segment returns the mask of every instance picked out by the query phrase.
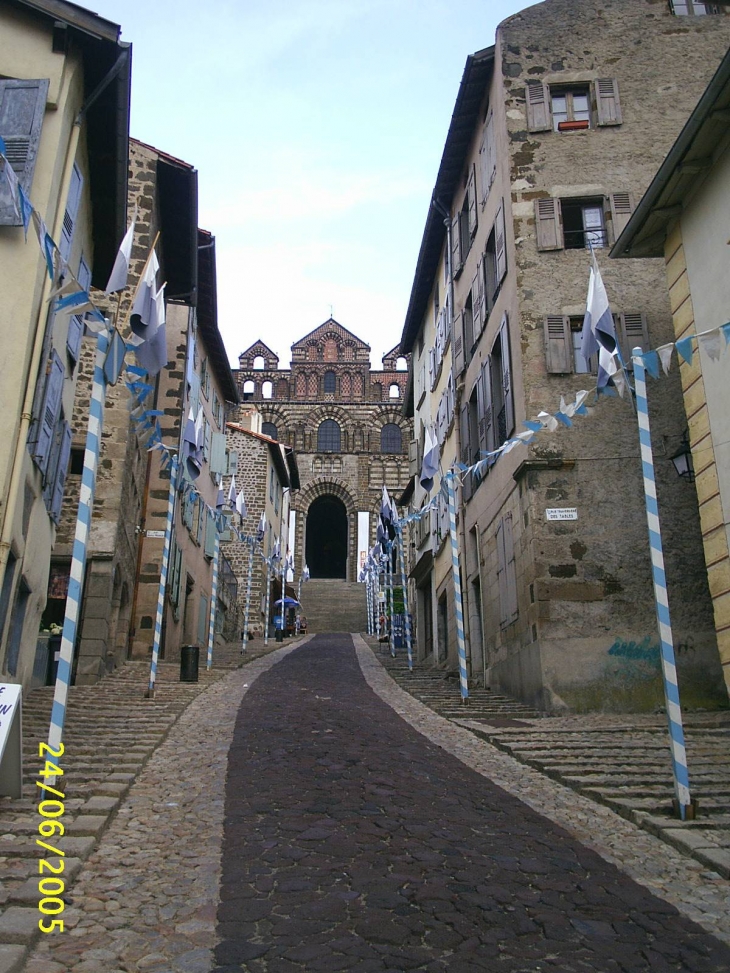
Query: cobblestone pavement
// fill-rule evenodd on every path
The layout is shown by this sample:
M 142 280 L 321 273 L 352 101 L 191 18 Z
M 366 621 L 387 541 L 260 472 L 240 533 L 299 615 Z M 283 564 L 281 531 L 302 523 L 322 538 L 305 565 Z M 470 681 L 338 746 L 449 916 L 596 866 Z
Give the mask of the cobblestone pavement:
M 729 883 L 611 812 L 527 767 L 423 706 L 396 686 L 359 636 L 355 638 L 359 668 L 348 636 L 319 637 L 287 659 L 294 646 L 278 649 L 219 680 L 188 707 L 142 771 L 72 887 L 65 934 L 43 937 L 25 966 L 0 964 L 0 971 L 99 973 L 204 973 L 229 971 L 390 970 L 621 971 L 659 970 L 724 971 L 730 969 L 729 948 L 684 918 L 689 915 L 730 943 Z M 555 826 L 508 794 L 508 790 L 563 827 Z M 656 894 L 629 880 L 611 861 Z
M 367 687 L 348 637 L 321 635 L 262 677 L 239 711 L 229 763 L 220 908 L 218 914 L 217 973 L 285 973 L 348 970 L 357 973 L 415 970 L 467 973 L 490 970 L 521 971 L 724 971 L 730 970 L 730 949 L 566 832 L 448 753 L 442 741 L 426 740 Z M 370 678 L 377 663 L 361 640 L 356 640 Z M 465 731 L 444 721 L 448 735 Z

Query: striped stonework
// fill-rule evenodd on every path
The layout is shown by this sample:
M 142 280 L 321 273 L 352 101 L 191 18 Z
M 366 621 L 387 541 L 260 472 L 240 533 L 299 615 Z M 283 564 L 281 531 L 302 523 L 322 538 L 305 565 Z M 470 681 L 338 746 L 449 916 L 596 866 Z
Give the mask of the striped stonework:
M 710 591 L 712 597 L 719 655 L 723 668 L 725 683 L 730 694 L 730 554 L 719 489 L 717 464 L 711 431 L 700 355 L 696 352 L 690 365 L 680 359 L 680 373 L 688 424 L 706 565 Z M 674 328 L 677 340 L 697 333 L 680 226 L 678 222 L 668 235 L 665 245 L 665 258 Z

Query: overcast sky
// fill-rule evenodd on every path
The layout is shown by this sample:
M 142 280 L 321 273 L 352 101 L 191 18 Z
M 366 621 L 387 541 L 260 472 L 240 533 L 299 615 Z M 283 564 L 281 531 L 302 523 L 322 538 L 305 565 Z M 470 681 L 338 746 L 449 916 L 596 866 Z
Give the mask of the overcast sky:
M 216 236 L 219 326 L 232 364 L 259 336 L 280 356 L 282 368 L 289 365 L 291 344 L 333 315 L 340 323 L 371 345 L 373 368 L 400 339 L 429 202 L 466 56 L 493 43 L 497 23 L 528 4 L 515 0 L 184 0 L 89 0 L 90 9 L 122 26 L 122 38 L 133 44 L 131 135 L 194 165 L 199 171 L 199 223 Z

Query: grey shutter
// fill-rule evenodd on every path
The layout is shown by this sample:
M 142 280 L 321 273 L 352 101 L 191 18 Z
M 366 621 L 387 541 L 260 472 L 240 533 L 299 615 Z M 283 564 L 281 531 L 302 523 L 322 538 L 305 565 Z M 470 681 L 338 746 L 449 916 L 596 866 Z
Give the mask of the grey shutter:
M 226 475 L 232 475 L 237 473 L 238 463 L 238 451 L 228 450 L 227 453 L 227 467 L 225 471 Z
M 457 378 L 463 372 L 465 365 L 463 325 L 462 314 L 457 314 L 454 319 L 453 326 L 453 363 L 454 373 Z
M 462 264 L 460 230 L 460 215 L 458 212 L 452 221 L 451 232 L 451 261 L 452 275 L 455 276 L 460 272 Z
M 204 433 L 203 454 L 204 460 L 208 460 L 210 456 L 212 433 L 211 427 L 206 417 L 204 419 Z
M 492 357 L 490 354 L 487 358 L 482 367 L 480 381 L 483 386 L 484 418 L 485 425 L 484 432 L 484 447 L 487 452 L 496 449 L 496 428 L 494 420 L 494 411 L 491 370 L 492 366 Z M 495 462 L 495 457 L 489 458 L 489 466 Z
M 80 203 L 83 184 L 83 178 L 78 166 L 74 163 L 64 214 L 59 250 L 63 259 L 67 262 L 70 257 L 74 231 Z
M 196 542 L 199 546 L 202 543 L 207 509 L 203 500 L 202 497 L 198 497 L 197 504 Z
M 485 202 L 487 198 L 496 173 L 496 157 L 494 141 L 494 134 L 493 113 L 490 108 L 484 129 L 480 151 L 481 202 Z
M 471 171 L 467 186 L 468 214 L 468 227 L 470 237 L 473 237 L 477 229 L 478 222 L 477 209 L 476 172 L 474 164 L 472 164 Z
M 640 312 L 625 312 L 618 315 L 619 331 L 618 335 L 620 351 L 625 364 L 629 367 L 632 348 L 638 346 L 644 351 L 648 350 L 649 346 L 648 328 L 646 315 Z
M 502 385 L 505 414 L 506 437 L 510 437 L 515 427 L 514 412 L 514 402 L 511 375 L 511 363 L 508 316 L 504 312 L 500 328 L 501 350 Z
M 614 79 L 598 79 L 595 84 L 597 122 L 599 126 L 619 125 L 622 121 L 622 117 L 618 89 L 618 82 Z
M 418 463 L 418 440 L 411 440 L 409 443 L 408 457 L 409 455 L 409 476 L 416 476 L 421 472 Z
M 50 513 L 51 517 L 55 523 L 59 522 L 62 507 L 64 492 L 70 457 L 72 437 L 72 431 L 69 423 L 64 420 L 61 435 L 61 445 L 55 475 L 51 500 Z
M 504 201 L 502 200 L 496 214 L 495 223 L 495 241 L 496 263 L 496 283 L 499 284 L 505 276 L 507 267 L 506 252 Z
M 487 448 L 486 443 L 486 426 L 487 428 L 486 414 L 485 388 L 481 371 L 476 382 L 477 396 L 477 423 L 479 442 L 479 450 L 485 452 Z
M 228 473 L 226 454 L 226 438 L 225 433 L 212 433 L 209 465 L 211 473 L 224 474 Z
M 473 336 L 475 343 L 481 333 L 483 325 L 483 310 L 482 261 L 480 258 L 477 268 L 477 272 L 473 280 L 471 288 L 472 304 L 472 324 Z
M 561 315 L 547 315 L 544 320 L 544 328 L 546 359 L 546 366 L 548 374 L 565 374 L 573 372 L 573 348 L 569 317 Z
M 550 95 L 548 86 L 538 81 L 527 81 L 525 96 L 526 97 L 527 127 L 529 132 L 537 132 L 551 129 Z
M 39 144 L 49 83 L 48 79 L 28 80 L 14 80 L 0 80 L 0 134 L 5 142 L 8 160 L 25 192 L 29 197 Z M 15 214 L 8 184 L 3 174 L 0 180 L 0 225 L 21 225 L 21 221 Z
M 508 599 L 507 590 L 506 567 L 506 559 L 504 529 L 504 519 L 501 519 L 497 527 L 496 536 L 498 563 L 497 571 L 499 598 L 500 614 L 500 624 L 505 625 L 507 616 L 507 605 Z
M 610 197 L 610 204 L 614 239 L 613 242 L 618 238 L 628 222 L 633 211 L 633 202 L 631 194 L 627 192 L 614 193 Z
M 455 403 L 454 382 L 453 375 L 450 375 L 448 380 L 447 389 L 447 425 L 450 426 L 453 419 Z
M 538 250 L 554 250 L 563 249 L 563 242 L 560 227 L 560 203 L 559 199 L 548 197 L 535 200 L 535 212 L 537 243 Z
M 215 554 L 215 548 L 216 526 L 215 516 L 208 509 L 207 514 L 204 555 L 213 558 Z
M 468 404 L 461 406 L 460 415 L 461 445 L 461 460 L 465 465 L 470 466 L 471 462 L 470 428 L 469 417 L 469 407 Z M 462 496 L 465 503 L 471 497 L 472 491 L 472 478 L 470 473 L 463 477 L 462 484 Z
M 189 402 L 193 409 L 194 418 L 196 417 L 198 411 L 200 399 L 200 380 L 197 374 L 194 371 L 190 377 L 190 391 Z
M 507 513 L 503 520 L 503 534 L 505 569 L 505 592 L 506 596 L 505 603 L 504 622 L 508 624 L 514 621 L 518 615 L 514 545 L 512 525 L 512 513 Z
M 55 429 L 60 409 L 65 371 L 64 365 L 57 352 L 53 350 L 47 375 L 38 423 L 38 438 L 33 448 L 32 456 L 45 478 L 48 467 L 48 463 L 53 442 Z

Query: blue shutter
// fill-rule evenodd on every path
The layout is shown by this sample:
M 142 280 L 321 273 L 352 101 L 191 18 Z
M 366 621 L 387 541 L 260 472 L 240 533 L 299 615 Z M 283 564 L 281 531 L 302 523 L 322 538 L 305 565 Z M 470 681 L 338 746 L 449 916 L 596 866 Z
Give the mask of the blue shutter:
M 198 516 L 196 528 L 196 541 L 198 545 L 202 544 L 203 540 L 204 525 L 206 517 L 206 507 L 202 497 L 199 497 L 197 502 L 198 508 Z
M 226 457 L 226 437 L 224 433 L 212 433 L 210 453 L 209 466 L 212 473 L 226 474 L 228 471 Z
M 83 183 L 83 178 L 78 166 L 74 163 L 63 220 L 61 236 L 59 243 L 59 250 L 64 260 L 69 261 L 73 239 L 73 235 L 80 202 Z
M 207 519 L 205 541 L 205 547 L 204 552 L 206 556 L 213 558 L 215 554 L 215 548 L 216 526 L 215 516 L 209 511 L 207 511 Z
M 13 168 L 24 191 L 29 197 L 38 150 L 49 84 L 48 79 L 28 80 L 0 79 L 0 135 L 5 141 L 7 158 Z M 0 225 L 21 225 L 21 220 L 16 216 L 7 181 L 4 177 L 0 179 Z
M 69 356 L 74 366 L 79 358 L 79 354 L 81 339 L 83 332 L 83 323 L 80 316 L 75 315 L 70 318 L 66 345 Z
M 211 449 L 211 441 L 212 431 L 210 425 L 206 417 L 204 420 L 204 433 L 203 456 L 204 460 L 209 460 Z
M 200 400 L 200 381 L 198 375 L 193 372 L 189 381 L 190 388 L 189 400 L 192 407 L 194 416 L 197 416 Z
M 46 380 L 38 423 L 38 438 L 33 448 L 32 456 L 45 477 L 53 443 L 56 424 L 60 409 L 65 370 L 63 362 L 55 350 L 52 354 Z
M 60 517 L 70 457 L 72 437 L 71 425 L 64 420 L 62 427 L 60 451 L 55 475 L 50 512 L 51 517 L 56 524 Z

